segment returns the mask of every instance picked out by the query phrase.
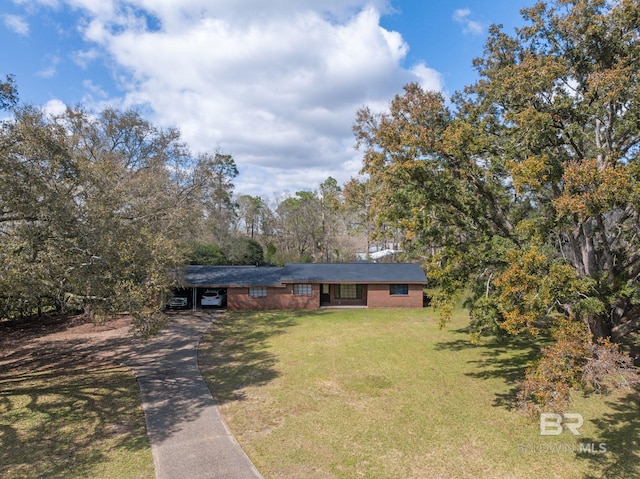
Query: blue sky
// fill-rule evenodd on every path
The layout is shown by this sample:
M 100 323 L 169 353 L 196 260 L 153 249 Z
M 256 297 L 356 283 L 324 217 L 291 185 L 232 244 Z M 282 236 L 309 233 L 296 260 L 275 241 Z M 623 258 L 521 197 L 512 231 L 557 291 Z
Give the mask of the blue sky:
M 107 106 L 136 108 L 158 126 L 178 126 L 194 153 L 219 149 L 235 158 L 241 174 L 236 180 L 236 192 L 271 197 L 314 188 L 330 175 L 342 182 L 359 173 L 362 153 L 355 151 L 351 128 L 357 109 L 365 105 L 380 112 L 405 83 L 415 81 L 449 95 L 476 80 L 471 59 L 481 55 L 489 24 L 500 22 L 509 33 L 522 22 L 519 10 L 535 1 L 483 0 L 125 0 L 4 0 L 0 7 L 0 75 L 15 74 L 22 100 L 55 113 L 68 104 L 99 110 Z

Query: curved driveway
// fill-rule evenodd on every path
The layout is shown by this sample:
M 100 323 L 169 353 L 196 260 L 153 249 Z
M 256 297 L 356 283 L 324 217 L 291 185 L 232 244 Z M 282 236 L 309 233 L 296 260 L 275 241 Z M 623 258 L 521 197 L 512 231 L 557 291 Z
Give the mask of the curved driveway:
M 139 383 L 156 472 L 157 479 L 251 479 L 263 478 L 238 444 L 222 418 L 197 365 L 197 350 L 200 339 L 215 317 L 211 313 L 179 314 L 172 318 L 169 328 L 150 340 L 137 343 L 119 360 L 134 371 Z

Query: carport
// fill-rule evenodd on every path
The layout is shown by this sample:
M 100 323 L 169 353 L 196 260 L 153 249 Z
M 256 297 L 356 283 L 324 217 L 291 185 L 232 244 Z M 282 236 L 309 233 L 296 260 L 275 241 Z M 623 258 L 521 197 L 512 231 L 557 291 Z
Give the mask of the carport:
M 279 273 L 282 268 L 276 267 L 234 266 L 213 266 L 191 265 L 184 268 L 181 272 L 181 277 L 178 282 L 184 286 L 176 290 L 188 292 L 191 309 L 195 311 L 201 309 L 201 299 L 204 292 L 208 290 L 224 290 L 227 294 L 227 301 L 229 300 L 230 288 L 247 288 L 263 284 L 270 286 L 279 285 Z

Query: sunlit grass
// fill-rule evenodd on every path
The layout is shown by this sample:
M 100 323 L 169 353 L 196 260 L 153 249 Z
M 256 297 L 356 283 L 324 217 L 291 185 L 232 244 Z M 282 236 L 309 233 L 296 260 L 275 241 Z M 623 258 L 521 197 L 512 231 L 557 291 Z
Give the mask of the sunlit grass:
M 200 364 L 231 429 L 265 478 L 391 478 L 455 478 L 608 477 L 615 470 L 618 477 L 636 477 L 640 472 L 638 456 L 640 436 L 637 396 L 576 398 L 575 411 L 585 416 L 582 435 L 540 436 L 538 423 L 530 421 L 514 410 L 515 381 L 521 379 L 524 367 L 537 355 L 537 345 L 522 341 L 502 344 L 491 340 L 474 346 L 466 329 L 467 315 L 458 309 L 449 328 L 439 331 L 432 310 L 381 310 L 357 309 L 302 312 L 235 313 L 213 326 L 201 344 Z M 580 443 L 607 444 L 607 454 L 574 454 Z
M 11 371 L 3 370 L 0 379 L 0 477 L 7 479 L 18 478 L 154 478 L 155 473 L 136 381 L 127 370 L 112 365 L 84 367 L 79 363 L 78 367 L 56 367 L 50 363 L 40 369 L 27 364 Z

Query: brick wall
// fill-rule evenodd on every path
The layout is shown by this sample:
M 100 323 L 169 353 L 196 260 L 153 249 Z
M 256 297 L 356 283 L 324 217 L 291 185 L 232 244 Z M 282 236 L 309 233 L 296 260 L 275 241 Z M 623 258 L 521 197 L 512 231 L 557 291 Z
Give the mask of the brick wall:
M 367 306 L 370 308 L 400 307 L 421 308 L 423 305 L 423 290 L 422 285 L 409 285 L 409 295 L 390 295 L 389 284 L 369 284 L 368 289 Z
M 319 308 L 320 298 L 320 290 L 318 284 L 312 284 L 312 295 L 297 295 L 293 293 L 293 285 L 288 285 L 283 288 L 279 288 L 271 287 L 267 288 L 267 296 L 263 297 L 253 297 L 248 295 L 248 288 L 227 288 L 227 310 L 266 310 L 289 309 L 315 309 Z
M 248 295 L 248 288 L 227 288 L 227 310 L 267 310 L 290 309 L 318 309 L 320 302 L 320 284 L 312 284 L 312 295 L 293 295 L 293 284 L 280 288 L 267 288 L 267 297 L 253 297 Z M 398 307 L 421 308 L 423 304 L 423 289 L 421 285 L 409 285 L 409 295 L 390 295 L 389 284 L 370 284 L 365 287 L 368 308 Z M 355 304 L 357 301 L 342 300 L 341 305 Z M 332 305 L 336 305 L 336 301 L 332 292 Z

